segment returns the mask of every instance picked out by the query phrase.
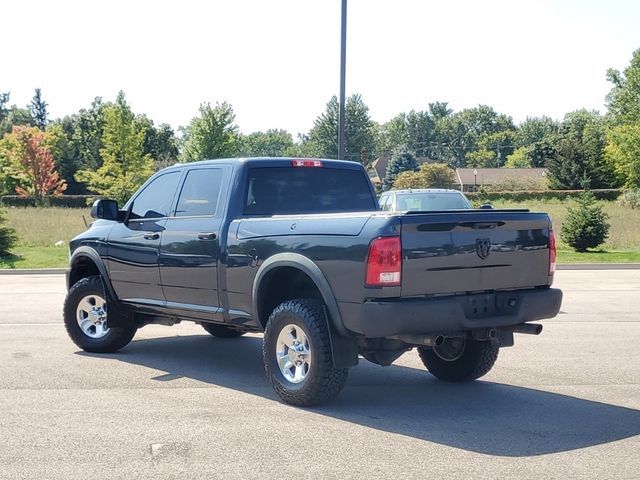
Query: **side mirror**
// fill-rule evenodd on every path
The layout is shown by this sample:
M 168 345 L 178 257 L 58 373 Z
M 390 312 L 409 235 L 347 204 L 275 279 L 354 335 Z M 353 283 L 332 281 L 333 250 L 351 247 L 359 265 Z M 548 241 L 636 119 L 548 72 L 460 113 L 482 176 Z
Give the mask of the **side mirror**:
M 493 209 L 493 208 L 492 204 L 488 203 L 487 203 L 480 205 L 480 209 Z
M 97 219 L 113 220 L 116 221 L 119 219 L 118 209 L 118 205 L 117 201 L 113 200 L 105 199 L 101 199 L 94 202 L 91 211 L 91 217 Z

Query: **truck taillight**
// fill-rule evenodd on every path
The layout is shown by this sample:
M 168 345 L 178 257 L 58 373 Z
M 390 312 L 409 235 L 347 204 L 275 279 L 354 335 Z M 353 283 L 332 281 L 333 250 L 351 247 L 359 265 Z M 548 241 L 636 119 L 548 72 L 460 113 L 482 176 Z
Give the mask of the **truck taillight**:
M 292 160 L 292 166 L 295 167 L 322 167 L 323 165 L 322 161 L 320 160 L 308 159 L 294 159 L 296 160 Z
M 556 241 L 554 229 L 550 229 L 549 234 L 549 275 L 553 275 L 555 271 L 556 265 Z
M 366 286 L 401 286 L 401 280 L 402 260 L 401 245 L 401 241 L 398 235 L 393 237 L 379 237 L 375 239 L 370 243 L 366 269 Z

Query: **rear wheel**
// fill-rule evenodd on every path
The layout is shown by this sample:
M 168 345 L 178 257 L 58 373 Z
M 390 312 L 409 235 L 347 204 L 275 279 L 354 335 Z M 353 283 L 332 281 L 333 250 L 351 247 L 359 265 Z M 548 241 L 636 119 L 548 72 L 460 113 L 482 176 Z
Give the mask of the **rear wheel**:
M 462 382 L 475 380 L 483 376 L 491 370 L 498 356 L 499 348 L 489 341 L 478 341 L 462 337 L 463 338 L 446 338 L 440 346 L 429 347 L 419 347 L 418 352 L 421 359 L 428 371 L 440 380 L 451 382 Z
M 101 353 L 109 353 L 114 352 L 124 347 L 131 341 L 137 330 L 135 327 L 107 327 L 107 321 L 108 301 L 100 276 L 92 276 L 80 280 L 72 286 L 67 295 L 64 306 L 64 322 L 68 335 L 78 347 L 88 352 Z
M 235 338 L 244 335 L 245 332 L 243 332 L 227 327 L 223 325 L 208 323 L 202 323 L 201 325 L 206 332 L 215 337 L 226 338 Z
M 326 317 L 321 303 L 312 299 L 299 299 L 283 302 L 271 314 L 266 327 L 263 344 L 263 358 L 267 376 L 279 397 L 287 404 L 307 407 L 327 402 L 337 396 L 343 388 L 348 374 L 348 369 L 338 369 L 334 367 L 332 357 Z

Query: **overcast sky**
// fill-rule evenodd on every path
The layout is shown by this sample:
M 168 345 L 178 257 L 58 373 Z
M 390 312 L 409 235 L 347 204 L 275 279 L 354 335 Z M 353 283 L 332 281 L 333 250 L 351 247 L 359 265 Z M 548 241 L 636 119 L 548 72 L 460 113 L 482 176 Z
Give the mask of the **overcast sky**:
M 111 101 L 122 88 L 136 113 L 145 113 L 158 124 L 167 122 L 176 128 L 189 122 L 202 102 L 229 101 L 236 112 L 236 121 L 243 133 L 281 127 L 295 134 L 308 131 L 332 95 L 339 90 L 340 0 L 129 1 L 30 1 L 4 2 L 0 22 L 1 39 L 0 92 L 11 91 L 11 102 L 23 106 L 31 100 L 35 88 L 40 86 L 52 119 L 87 107 L 96 95 Z M 451 0 L 348 0 L 347 94 L 361 93 L 373 119 L 382 123 L 403 111 L 426 109 L 429 102 L 446 101 L 456 110 L 484 103 L 520 122 L 528 116 L 548 115 L 560 119 L 566 112 L 581 108 L 604 110 L 604 97 L 611 87 L 604 76 L 608 67 L 623 69 L 640 46 L 640 1 L 604 0 L 495 1 Z

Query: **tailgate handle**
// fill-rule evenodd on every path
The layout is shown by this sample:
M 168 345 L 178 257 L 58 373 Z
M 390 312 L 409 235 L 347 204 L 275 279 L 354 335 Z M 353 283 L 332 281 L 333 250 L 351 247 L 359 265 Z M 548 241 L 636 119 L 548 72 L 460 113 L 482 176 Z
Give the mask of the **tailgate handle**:
M 495 222 L 468 222 L 460 223 L 459 226 L 475 229 L 485 230 L 486 229 L 491 229 L 505 225 L 505 222 L 501 221 Z

